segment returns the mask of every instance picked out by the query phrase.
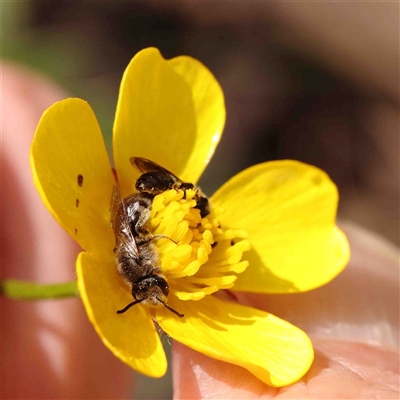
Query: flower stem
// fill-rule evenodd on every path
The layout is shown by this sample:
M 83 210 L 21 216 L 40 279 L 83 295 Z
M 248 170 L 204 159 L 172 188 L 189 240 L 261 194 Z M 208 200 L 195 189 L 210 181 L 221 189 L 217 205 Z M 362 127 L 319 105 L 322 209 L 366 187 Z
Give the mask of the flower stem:
M 54 284 L 39 284 L 31 282 L 10 279 L 8 280 L 1 281 L 0 286 L 0 292 L 2 296 L 14 299 L 25 300 L 38 300 L 62 298 L 79 296 L 79 292 L 77 286 L 77 282 L 73 281 L 64 283 Z

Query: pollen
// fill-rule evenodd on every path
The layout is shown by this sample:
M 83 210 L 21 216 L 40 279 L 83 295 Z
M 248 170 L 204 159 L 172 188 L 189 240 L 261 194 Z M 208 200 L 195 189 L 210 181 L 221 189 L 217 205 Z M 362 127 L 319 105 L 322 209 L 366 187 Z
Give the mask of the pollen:
M 223 213 L 223 209 L 212 209 L 210 214 L 202 218 L 199 211 L 196 207 L 195 190 L 170 190 L 156 196 L 153 202 L 149 223 L 151 232 L 156 235 L 164 235 L 168 238 L 157 240 L 156 244 L 158 249 L 162 273 L 167 279 L 170 286 L 170 291 L 181 300 L 199 300 L 221 289 L 228 289 L 233 287 L 238 275 L 246 269 L 248 265 L 247 261 L 242 260 L 243 253 L 251 248 L 245 230 L 237 230 L 225 229 L 218 223 L 218 216 Z

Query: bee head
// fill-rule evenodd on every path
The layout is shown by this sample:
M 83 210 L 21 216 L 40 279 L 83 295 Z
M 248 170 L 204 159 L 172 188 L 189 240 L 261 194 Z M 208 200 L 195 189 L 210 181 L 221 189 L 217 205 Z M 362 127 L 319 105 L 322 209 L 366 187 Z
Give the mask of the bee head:
M 135 301 L 129 304 L 123 309 L 116 312 L 120 314 L 123 313 L 133 306 L 139 303 L 149 304 L 153 306 L 158 306 L 162 305 L 175 314 L 181 318 L 185 315 L 179 313 L 175 310 L 170 307 L 166 302 L 167 297 L 169 292 L 169 286 L 166 280 L 160 275 L 151 275 L 153 276 L 146 277 L 132 285 L 132 294 L 135 300 Z
M 162 276 L 158 275 L 152 275 L 132 284 L 132 294 L 135 300 L 143 301 L 152 305 L 159 305 L 160 303 L 165 301 L 169 293 L 169 286 L 166 280 Z

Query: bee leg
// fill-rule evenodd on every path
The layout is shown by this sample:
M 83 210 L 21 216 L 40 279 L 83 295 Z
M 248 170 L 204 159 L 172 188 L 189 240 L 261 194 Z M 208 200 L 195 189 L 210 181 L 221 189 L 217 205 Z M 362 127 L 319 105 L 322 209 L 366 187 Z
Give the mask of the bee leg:
M 168 239 L 172 241 L 173 243 L 178 244 L 177 242 L 170 237 L 165 235 L 160 234 L 156 235 L 155 235 L 151 238 L 156 240 L 159 239 Z
M 154 240 L 163 239 L 168 239 L 177 244 L 177 242 L 173 240 L 173 239 L 166 235 L 160 234 L 156 234 L 158 235 L 150 235 L 142 239 L 141 238 L 139 243 L 140 245 L 149 243 Z M 137 239 L 136 239 L 137 241 L 139 240 Z
M 184 188 L 182 184 L 176 184 L 172 187 L 177 193 L 181 190 L 183 191 L 183 195 L 182 199 L 186 199 L 186 192 L 187 188 Z
M 135 230 L 139 230 L 143 228 L 147 222 L 150 216 L 150 209 L 146 209 L 140 213 L 138 213 L 139 216 L 137 220 L 136 221 L 134 220 L 131 221 L 132 226 Z

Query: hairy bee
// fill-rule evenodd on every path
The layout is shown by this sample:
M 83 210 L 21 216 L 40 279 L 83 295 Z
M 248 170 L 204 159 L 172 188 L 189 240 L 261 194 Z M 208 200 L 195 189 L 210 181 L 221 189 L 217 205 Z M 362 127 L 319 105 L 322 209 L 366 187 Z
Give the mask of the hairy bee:
M 111 224 L 116 240 L 115 252 L 117 261 L 117 269 L 119 273 L 130 287 L 134 301 L 130 303 L 124 308 L 116 312 L 123 313 L 133 306 L 140 303 L 156 306 L 162 305 L 180 317 L 184 316 L 173 309 L 166 303 L 169 292 L 169 284 L 161 273 L 157 250 L 153 240 L 166 237 L 162 235 L 151 235 L 145 226 L 148 220 L 154 195 L 147 193 L 135 193 L 123 199 L 118 188 L 114 185 L 111 202 Z
M 131 157 L 130 160 L 131 164 L 139 170 L 142 174 L 136 182 L 135 187 L 139 193 L 149 193 L 155 195 L 159 194 L 167 190 L 173 189 L 185 191 L 189 189 L 195 189 L 196 191 L 195 199 L 197 203 L 196 208 L 200 210 L 200 214 L 203 219 L 206 216 L 210 213 L 210 208 L 208 199 L 198 186 L 197 187 L 191 183 L 183 182 L 179 178 L 169 171 L 154 162 L 144 158 L 138 157 Z

